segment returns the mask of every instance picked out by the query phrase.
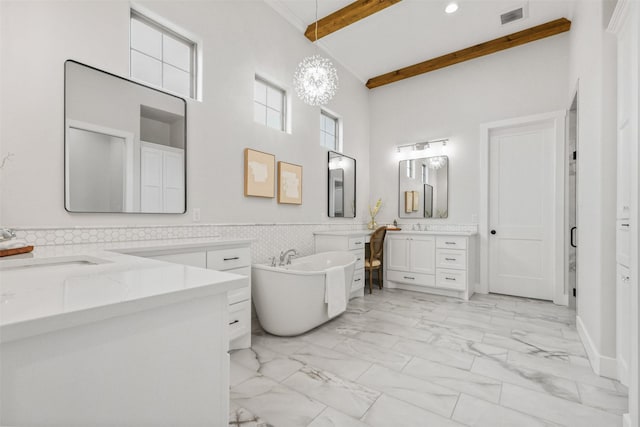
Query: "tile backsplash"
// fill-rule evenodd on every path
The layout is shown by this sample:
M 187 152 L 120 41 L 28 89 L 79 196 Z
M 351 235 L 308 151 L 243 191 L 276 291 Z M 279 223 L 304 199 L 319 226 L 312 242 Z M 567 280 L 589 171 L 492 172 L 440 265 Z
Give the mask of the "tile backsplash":
M 40 227 L 23 227 L 15 228 L 17 237 L 37 246 L 65 245 L 70 244 L 94 244 L 118 242 L 198 238 L 227 239 L 252 239 L 252 260 L 256 263 L 266 262 L 269 258 L 286 249 L 295 248 L 300 255 L 308 255 L 313 253 L 313 232 L 325 230 L 342 230 L 347 231 L 365 229 L 365 224 L 354 223 L 332 224 L 323 223 L 307 224 L 212 224 L 117 226 Z M 422 226 L 422 230 L 437 231 L 477 231 L 477 225 L 442 224 L 431 224 Z M 410 231 L 412 224 L 399 224 Z

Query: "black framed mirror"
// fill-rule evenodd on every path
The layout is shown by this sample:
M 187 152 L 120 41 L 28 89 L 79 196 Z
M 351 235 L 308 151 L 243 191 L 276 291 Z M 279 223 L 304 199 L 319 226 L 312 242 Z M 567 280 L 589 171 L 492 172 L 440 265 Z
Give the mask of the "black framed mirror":
M 333 151 L 328 151 L 328 216 L 334 218 L 355 218 L 356 214 L 356 161 L 355 159 Z
M 184 99 L 72 60 L 66 60 L 65 66 L 65 209 L 70 212 L 115 213 L 186 213 L 186 129 L 187 111 Z
M 435 156 L 423 158 L 403 160 L 399 162 L 399 218 L 448 218 L 448 174 L 449 160 L 447 156 Z

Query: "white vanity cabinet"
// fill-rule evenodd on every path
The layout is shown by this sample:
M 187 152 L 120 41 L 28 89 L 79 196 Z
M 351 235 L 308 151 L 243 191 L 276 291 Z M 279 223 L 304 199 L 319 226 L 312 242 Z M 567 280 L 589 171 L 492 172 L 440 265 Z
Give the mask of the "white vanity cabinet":
M 472 234 L 468 233 L 458 235 L 426 232 L 388 232 L 385 241 L 385 272 L 387 286 L 425 292 L 430 292 L 467 299 L 472 294 L 477 272 L 475 260 L 475 238 Z
M 315 253 L 334 251 L 348 251 L 353 253 L 356 257 L 356 262 L 353 280 L 351 286 L 351 293 L 350 298 L 364 295 L 365 278 L 364 273 L 365 246 L 369 239 L 369 231 L 359 231 L 355 232 L 345 231 L 323 231 L 314 233 L 314 237 Z
M 251 347 L 251 260 L 250 241 L 209 241 L 198 247 L 191 245 L 185 248 L 180 246 L 157 249 L 146 249 L 138 251 L 126 251 L 130 254 L 163 261 L 237 274 L 246 277 L 245 286 L 229 292 L 227 297 L 229 306 L 229 350 L 247 348 Z

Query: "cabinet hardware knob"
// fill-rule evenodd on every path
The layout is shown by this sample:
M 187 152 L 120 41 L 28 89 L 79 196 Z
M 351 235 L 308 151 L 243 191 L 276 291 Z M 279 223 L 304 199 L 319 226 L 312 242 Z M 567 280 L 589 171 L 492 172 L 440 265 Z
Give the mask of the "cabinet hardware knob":
M 628 227 L 631 225 L 628 223 L 624 223 L 620 225 L 624 227 Z
M 358 278 L 354 280 L 354 282 L 358 282 L 361 281 L 361 278 Z
M 492 230 L 489 232 L 493 235 L 497 234 L 496 233 L 496 230 Z
M 445 277 L 445 280 L 456 281 L 456 280 L 455 278 Z
M 234 321 L 229 323 L 229 325 L 233 325 L 234 324 L 239 323 L 239 320 L 234 320 Z
M 458 259 L 452 258 L 445 258 L 446 261 L 455 261 Z
M 239 257 L 235 256 L 237 257 L 225 258 L 223 258 L 223 262 L 224 261 L 239 260 Z
M 413 277 L 408 276 L 404 276 L 404 279 L 415 280 L 415 278 Z
M 450 245 L 455 245 L 455 242 L 451 242 L 447 241 L 446 243 L 445 241 L 445 244 Z

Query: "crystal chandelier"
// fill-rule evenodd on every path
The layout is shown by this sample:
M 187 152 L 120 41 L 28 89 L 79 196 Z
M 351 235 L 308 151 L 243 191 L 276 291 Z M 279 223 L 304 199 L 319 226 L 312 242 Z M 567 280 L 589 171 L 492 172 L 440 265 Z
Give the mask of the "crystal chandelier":
M 447 162 L 447 157 L 445 156 L 437 156 L 435 157 L 430 157 L 427 159 L 428 163 L 428 166 L 430 169 L 437 170 L 443 167 Z
M 309 105 L 315 106 L 327 104 L 333 97 L 337 91 L 338 83 L 338 77 L 337 72 L 331 61 L 319 55 L 313 55 L 303 59 L 299 64 L 294 75 L 294 86 L 297 96 L 304 102 Z M 315 41 L 317 44 L 318 10 L 318 0 L 315 3 L 316 6 L 315 13 L 316 18 L 315 23 Z

